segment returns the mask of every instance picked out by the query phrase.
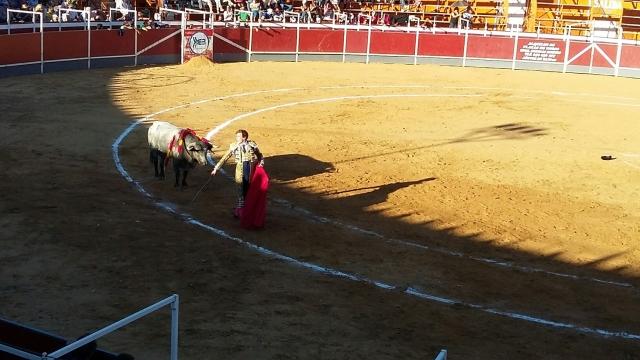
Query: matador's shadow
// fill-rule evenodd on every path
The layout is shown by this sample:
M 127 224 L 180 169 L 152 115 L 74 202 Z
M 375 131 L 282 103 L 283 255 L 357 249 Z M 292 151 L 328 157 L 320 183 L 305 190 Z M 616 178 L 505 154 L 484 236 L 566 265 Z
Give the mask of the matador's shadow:
M 296 180 L 302 178 L 317 175 L 323 173 L 330 173 L 335 171 L 333 164 L 329 162 L 324 162 L 305 155 L 295 154 L 285 154 L 281 155 L 270 156 L 265 159 L 265 165 L 270 177 L 278 182 L 284 183 Z

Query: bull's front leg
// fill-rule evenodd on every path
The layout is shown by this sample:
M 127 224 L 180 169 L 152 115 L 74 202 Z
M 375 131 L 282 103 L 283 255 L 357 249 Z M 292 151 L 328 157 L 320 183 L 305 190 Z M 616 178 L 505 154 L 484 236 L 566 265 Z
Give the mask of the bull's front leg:
M 149 153 L 150 159 L 154 167 L 154 175 L 157 179 L 159 177 L 158 166 L 158 157 L 157 150 L 153 149 L 150 149 L 150 155 Z
M 182 180 L 181 187 L 186 187 L 188 186 L 186 180 L 188 174 L 188 170 L 184 169 L 186 170 L 183 170 L 183 176 Z
M 159 178 L 162 180 L 166 179 L 165 178 L 165 160 L 167 155 L 164 153 L 160 151 L 158 151 L 159 156 L 160 160 L 159 162 L 160 172 Z

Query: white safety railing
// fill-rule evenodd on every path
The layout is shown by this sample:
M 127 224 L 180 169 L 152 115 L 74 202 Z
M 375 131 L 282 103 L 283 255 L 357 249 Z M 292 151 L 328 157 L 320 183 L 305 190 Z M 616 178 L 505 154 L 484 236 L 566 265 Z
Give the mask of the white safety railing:
M 12 9 L 7 8 L 6 13 L 6 18 L 7 28 L 8 34 L 11 34 L 11 13 L 23 14 L 27 15 L 31 15 L 32 24 L 33 32 L 35 32 L 36 27 L 38 24 L 36 21 L 36 16 L 39 16 L 40 21 L 39 22 L 39 28 L 42 33 L 44 23 L 43 18 L 43 14 L 40 12 L 22 10 Z
M 290 19 L 288 20 L 295 19 L 295 23 L 300 23 L 300 21 L 301 13 L 292 11 L 284 11 L 282 19 L 282 24 L 285 25 L 287 21 L 287 17 L 288 18 Z
M 61 23 L 65 22 L 69 22 L 71 21 L 68 17 L 69 14 L 80 14 L 83 21 L 82 21 L 85 25 L 85 31 L 89 27 L 88 23 L 89 23 L 91 15 L 91 11 L 90 7 L 83 9 L 85 10 L 80 10 L 67 8 L 58 7 L 58 15 L 59 31 L 61 31 L 62 27 Z
M 349 17 L 347 13 L 334 12 L 332 20 L 332 24 L 334 25 L 342 23 L 342 24 L 347 25 L 349 20 Z
M 179 298 L 176 293 L 158 302 L 124 318 L 93 333 L 84 337 L 49 354 L 43 354 L 41 360 L 50 360 L 59 359 L 63 356 L 87 344 L 113 332 L 141 318 L 166 306 L 170 306 L 171 312 L 171 328 L 170 341 L 171 345 L 170 352 L 170 360 L 178 360 L 178 329 L 179 307 Z
M 206 24 L 209 22 L 213 25 L 213 21 L 214 13 L 211 11 L 206 11 L 195 9 L 189 8 L 185 8 L 184 10 L 188 18 L 190 14 L 198 14 L 202 15 L 202 27 L 206 29 Z M 209 21 L 207 19 L 207 14 L 209 17 Z

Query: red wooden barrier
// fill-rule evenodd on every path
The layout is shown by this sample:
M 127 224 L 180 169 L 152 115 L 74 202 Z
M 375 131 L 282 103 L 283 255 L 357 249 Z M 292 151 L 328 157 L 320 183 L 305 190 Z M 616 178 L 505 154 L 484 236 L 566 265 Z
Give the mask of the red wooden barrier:
M 41 57 L 41 47 L 40 45 L 41 37 L 39 33 L 30 33 L 26 34 L 0 35 L 0 65 L 40 61 Z

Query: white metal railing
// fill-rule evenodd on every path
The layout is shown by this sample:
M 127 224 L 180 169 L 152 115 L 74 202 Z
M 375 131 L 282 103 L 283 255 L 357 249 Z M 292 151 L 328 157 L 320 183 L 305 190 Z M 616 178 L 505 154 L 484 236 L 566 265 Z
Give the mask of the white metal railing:
M 80 10 L 68 8 L 63 8 L 59 7 L 58 10 L 58 23 L 60 24 L 64 22 L 69 22 L 68 18 L 65 20 L 63 20 L 64 15 L 68 15 L 70 13 L 80 14 L 84 24 L 88 24 L 89 20 L 90 22 L 91 11 L 90 7 L 83 10 Z M 59 26 L 59 31 L 61 31 L 63 27 Z
M 206 28 L 207 20 L 207 15 L 209 15 L 209 19 L 212 25 L 213 23 L 213 19 L 214 15 L 213 11 L 205 11 L 196 9 L 188 8 L 183 9 L 186 13 L 187 17 L 191 14 L 198 14 L 203 15 L 202 22 L 203 29 L 204 28 Z
M 348 23 L 349 18 L 347 13 L 341 12 L 334 12 L 333 15 L 332 19 L 332 23 L 334 26 L 337 22 L 339 25 L 341 21 L 345 25 L 349 24 Z
M 296 19 L 295 23 L 300 23 L 300 21 L 301 13 L 292 11 L 284 11 L 282 18 L 282 24 L 285 25 L 286 23 L 287 18 L 292 19 Z
M 441 350 L 440 352 L 434 360 L 447 360 L 447 350 Z
M 61 348 L 49 354 L 43 354 L 41 360 L 52 360 L 57 359 L 95 340 L 111 333 L 141 318 L 166 306 L 170 306 L 171 310 L 170 360 L 178 360 L 178 328 L 179 306 L 179 296 L 175 294 L 143 309 L 120 320 L 97 331 Z
M 36 16 L 40 16 L 39 27 L 41 33 L 43 30 L 43 26 L 44 22 L 43 18 L 43 14 L 39 12 L 22 10 L 12 9 L 7 8 L 6 13 L 6 18 L 8 34 L 11 34 L 11 13 L 26 14 L 31 15 L 32 21 L 32 26 L 34 33 L 37 24 L 36 21 Z

